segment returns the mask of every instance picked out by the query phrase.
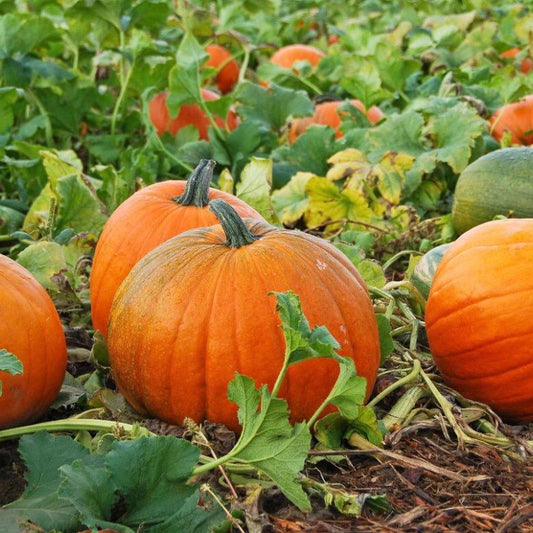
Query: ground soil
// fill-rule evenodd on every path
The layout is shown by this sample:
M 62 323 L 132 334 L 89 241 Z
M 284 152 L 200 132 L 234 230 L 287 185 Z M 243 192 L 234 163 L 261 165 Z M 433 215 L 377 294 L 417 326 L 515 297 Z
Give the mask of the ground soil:
M 365 507 L 362 516 L 355 518 L 348 517 L 325 505 L 321 498 L 313 497 L 313 511 L 305 515 L 287 501 L 277 489 L 264 490 L 251 504 L 246 505 L 247 518 L 246 530 L 257 532 L 329 532 L 333 533 L 350 532 L 491 532 L 500 533 L 533 532 L 533 462 L 512 460 L 488 447 L 478 446 L 460 450 L 455 443 L 446 439 L 436 431 L 422 431 L 401 439 L 390 449 L 404 457 L 424 460 L 444 470 L 446 475 L 435 473 L 418 466 L 407 465 L 401 460 L 387 458 L 378 460 L 361 454 L 355 450 L 340 462 L 322 461 L 308 468 L 307 475 L 355 493 L 385 494 L 390 507 L 385 513 L 375 513 Z M 23 465 L 18 456 L 16 441 L 0 443 L 0 505 L 13 501 L 24 489 Z M 233 435 L 224 428 L 209 426 L 207 432 L 221 452 L 232 445 Z M 147 427 L 161 433 L 182 435 L 181 428 L 146 420 Z M 248 495 L 239 491 L 238 507 Z M 449 473 L 460 475 L 464 479 L 450 479 Z M 219 492 L 228 491 L 221 487 L 216 487 Z
M 332 456 L 326 460 L 314 455 L 315 461 L 310 461 L 305 473 L 308 477 L 327 482 L 346 491 L 360 494 L 385 495 L 389 507 L 386 512 L 374 513 L 369 505 L 364 505 L 362 515 L 358 517 L 349 517 L 326 505 L 322 497 L 312 496 L 313 511 L 305 514 L 289 503 L 277 489 L 266 489 L 252 496 L 236 485 L 237 498 L 231 496 L 229 490 L 218 483 L 218 477 L 213 476 L 208 480 L 216 491 L 231 501 L 233 506 L 245 509 L 246 521 L 242 529 L 251 533 L 292 532 L 334 533 L 357 532 L 485 532 L 502 533 L 533 532 L 533 454 L 527 443 L 533 439 L 533 424 L 521 426 L 504 426 L 500 428 L 505 434 L 514 436 L 517 445 L 510 454 L 486 445 L 461 445 L 439 424 L 429 428 L 413 428 L 389 435 L 385 444 L 386 455 L 370 455 L 360 450 L 342 450 L 342 457 Z M 0 442 L 0 506 L 15 500 L 24 490 L 24 466 L 17 453 L 18 441 Z M 233 447 L 236 435 L 222 426 L 207 423 L 202 427 L 217 454 L 223 454 Z M 184 428 L 162 423 L 156 420 L 143 420 L 142 424 L 153 432 L 184 437 Z M 78 337 L 69 339 L 70 347 L 88 347 L 92 340 Z M 86 370 L 87 362 L 69 363 L 69 371 L 74 374 Z M 52 413 L 51 417 L 65 417 L 65 413 Z

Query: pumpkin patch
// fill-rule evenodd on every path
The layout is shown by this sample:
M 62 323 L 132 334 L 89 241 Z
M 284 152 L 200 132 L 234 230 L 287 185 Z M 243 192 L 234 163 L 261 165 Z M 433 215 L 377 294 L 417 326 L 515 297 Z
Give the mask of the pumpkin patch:
M 288 531 L 403 531 L 514 532 L 533 528 L 530 505 L 533 422 L 531 388 L 531 277 L 533 220 L 532 5 L 507 0 L 322 2 L 166 0 L 106 1 L 0 1 L 0 530 L 157 532 Z

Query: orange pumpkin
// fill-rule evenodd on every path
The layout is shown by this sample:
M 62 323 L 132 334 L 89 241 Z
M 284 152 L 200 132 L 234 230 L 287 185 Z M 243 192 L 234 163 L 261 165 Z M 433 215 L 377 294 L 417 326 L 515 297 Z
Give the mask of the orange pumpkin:
M 212 44 L 205 47 L 205 51 L 209 54 L 209 58 L 204 66 L 218 69 L 215 79 L 215 82 L 220 92 L 224 94 L 230 92 L 239 79 L 239 65 L 233 58 L 230 52 L 225 48 L 216 44 Z
M 533 256 L 533 219 L 504 219 L 480 224 L 460 236 L 446 251 L 438 268 L 430 289 L 425 318 L 430 350 L 445 382 L 466 397 L 488 404 L 503 416 L 511 420 L 533 421 L 533 298 L 532 260 Z
M 175 118 L 171 118 L 166 102 L 167 92 L 160 92 L 149 102 L 149 112 L 150 118 L 155 127 L 159 136 L 166 132 L 168 132 L 174 135 L 182 128 L 189 125 L 195 126 L 199 132 L 199 138 L 203 140 L 209 140 L 208 128 L 211 124 L 208 117 L 198 104 L 185 104 L 181 106 L 177 116 Z M 235 129 L 238 124 L 238 118 L 233 109 L 230 109 L 225 121 L 219 116 L 215 116 L 215 121 L 219 127 L 231 130 Z M 201 89 L 202 98 L 206 101 L 211 101 L 219 98 L 218 94 L 207 89 Z
M 490 131 L 493 137 L 500 142 L 504 134 L 508 132 L 510 136 L 511 143 L 521 145 L 529 145 L 533 144 L 533 94 L 527 96 L 516 102 L 505 105 L 496 111 L 489 120 L 490 124 Z
M 289 140 L 292 144 L 300 134 L 301 135 L 309 126 L 314 124 L 325 125 L 329 126 L 335 130 L 335 139 L 344 136 L 340 128 L 342 121 L 338 109 L 344 101 L 332 101 L 330 102 L 323 102 L 316 105 L 314 113 L 312 117 L 306 117 L 294 119 L 291 123 L 289 131 Z M 350 103 L 364 113 L 372 124 L 379 122 L 384 116 L 383 112 L 376 106 L 372 106 L 367 112 L 361 101 L 351 98 Z
M 12 353 L 23 363 L 23 374 L 12 375 L 0 372 L 0 380 L 2 384 L 2 393 L 0 397 L 0 429 L 19 426 L 33 422 L 45 413 L 57 396 L 62 384 L 66 369 L 67 357 L 66 342 L 59 316 L 50 297 L 28 270 L 4 255 L 0 255 L 0 348 Z
M 373 388 L 380 359 L 380 344 L 375 316 L 365 283 L 351 262 L 326 240 L 299 231 L 276 228 L 263 221 L 241 219 L 227 203 L 216 199 L 210 205 L 222 224 L 189 231 L 164 243 L 145 257 L 135 266 L 118 291 L 110 314 L 108 344 L 111 366 L 118 388 L 138 411 L 178 425 L 187 416 L 199 422 L 205 419 L 224 424 L 238 431 L 237 408 L 227 398 L 227 385 L 237 371 L 254 379 L 257 384 L 273 385 L 283 362 L 285 346 L 279 318 L 275 312 L 276 297 L 270 291 L 293 291 L 299 295 L 303 310 L 311 326 L 325 324 L 340 344 L 340 354 L 354 359 L 358 373 L 367 379 L 367 397 Z M 338 364 L 330 359 L 314 359 L 291 366 L 279 396 L 287 399 L 293 421 L 309 419 L 329 393 L 338 373 Z
M 298 44 L 292 44 L 279 48 L 270 58 L 270 62 L 286 69 L 292 69 L 296 62 L 305 60 L 309 62 L 311 66 L 316 67 L 320 61 L 325 55 L 322 51 L 310 45 Z M 299 73 L 296 69 L 295 73 Z
M 90 289 L 91 311 L 93 326 L 105 336 L 107 332 L 107 323 L 113 298 L 117 289 L 136 262 L 154 248 L 168 239 L 192 228 L 214 224 L 218 221 L 208 208 L 209 201 L 215 198 L 223 198 L 234 206 L 241 215 L 261 219 L 261 215 L 247 204 L 232 195 L 209 187 L 213 175 L 214 161 L 202 160 L 187 181 L 179 180 L 169 180 L 153 184 L 136 192 L 118 207 L 107 221 L 96 246 L 90 278 Z
M 533 60 L 529 57 L 524 57 L 520 64 L 520 71 L 525 74 L 533 70 Z M 521 52 L 520 48 L 515 47 L 507 50 L 501 53 L 499 57 L 507 58 L 511 59 L 516 57 Z

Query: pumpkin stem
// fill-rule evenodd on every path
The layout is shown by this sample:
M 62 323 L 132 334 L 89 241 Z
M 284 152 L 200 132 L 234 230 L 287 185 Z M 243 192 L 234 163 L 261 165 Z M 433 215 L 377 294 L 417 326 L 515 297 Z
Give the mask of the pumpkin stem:
M 259 236 L 255 235 L 249 231 L 244 222 L 232 206 L 222 199 L 214 199 L 209 204 L 209 209 L 214 213 L 222 227 L 227 239 L 226 245 L 237 248 L 250 244 L 259 239 Z
M 213 170 L 216 164 L 214 160 L 201 159 L 199 163 L 188 179 L 185 190 L 183 194 L 173 198 L 176 202 L 182 205 L 187 206 L 205 207 L 209 202 L 209 187 L 213 174 Z

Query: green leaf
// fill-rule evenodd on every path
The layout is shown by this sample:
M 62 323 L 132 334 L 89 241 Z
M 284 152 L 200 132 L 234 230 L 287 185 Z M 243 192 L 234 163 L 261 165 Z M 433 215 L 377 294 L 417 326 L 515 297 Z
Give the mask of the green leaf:
M 24 55 L 32 51 L 51 37 L 58 34 L 51 20 L 37 15 L 7 14 L 0 18 L 0 49 L 9 55 Z
M 70 501 L 58 495 L 58 490 L 62 480 L 59 468 L 76 460 L 88 457 L 89 451 L 77 442 L 66 436 L 53 436 L 45 431 L 41 431 L 29 436 L 20 437 L 19 452 L 26 465 L 25 477 L 27 485 L 21 497 L 5 507 L 16 512 L 19 522 L 29 520 L 46 530 L 62 530 L 66 531 L 75 530 L 79 523 L 77 510 Z
M 24 214 L 16 210 L 9 207 L 0 205 L 0 235 L 7 235 L 11 234 L 21 227 L 23 223 L 24 219 Z
M 327 172 L 328 168 L 327 160 L 339 149 L 334 137 L 334 130 L 328 126 L 316 125 L 312 125 L 289 146 L 283 146 L 274 152 L 274 157 L 295 164 L 299 170 L 311 172 L 317 175 L 323 175 Z
M 8 131 L 13 124 L 14 120 L 13 104 L 18 100 L 18 94 L 16 88 L 12 87 L 2 87 L 0 90 L 0 134 Z
M 170 92 L 166 101 L 171 117 L 176 116 L 180 108 L 184 104 L 202 101 L 200 89 L 201 82 L 200 67 L 207 59 L 208 55 L 191 33 L 187 32 L 179 45 L 176 56 L 176 66 L 170 71 L 169 78 L 169 86 Z
M 254 208 L 267 220 L 276 223 L 276 219 L 271 202 L 270 193 L 272 181 L 272 160 L 264 158 L 252 157 L 249 163 L 243 169 L 241 173 L 240 179 L 236 186 L 236 196 Z
M 406 112 L 389 116 L 383 123 L 367 131 L 367 136 L 369 144 L 369 148 L 373 151 L 372 158 L 379 159 L 388 151 L 404 153 L 415 157 L 423 153 L 427 148 L 421 140 L 424 121 L 423 115 L 413 111 L 406 111 Z
M 377 446 L 383 446 L 383 434 L 380 428 L 378 420 L 374 411 L 372 408 L 363 405 L 360 408 L 357 418 L 350 422 L 350 429 L 364 436 L 368 441 Z
M 116 525 L 109 521 L 113 506 L 117 497 L 114 484 L 109 471 L 105 466 L 105 457 L 100 455 L 92 455 L 81 460 L 76 460 L 69 464 L 65 464 L 59 468 L 63 480 L 58 493 L 60 497 L 70 501 L 79 513 L 80 521 L 88 527 L 112 527 Z
M 0 372 L 5 372 L 11 375 L 19 374 L 23 374 L 23 367 L 22 363 L 16 356 L 16 355 L 4 349 L 0 349 Z
M 343 417 L 349 420 L 357 419 L 360 408 L 363 403 L 365 398 L 367 382 L 365 378 L 357 376 L 353 359 L 346 357 L 336 356 L 335 358 L 340 366 L 340 371 L 335 384 L 329 394 L 325 403 L 330 403 L 336 406 Z
M 17 262 L 29 270 L 39 283 L 48 290 L 53 291 L 58 291 L 58 287 L 53 281 L 53 277 L 64 271 L 68 268 L 63 248 L 59 243 L 51 241 L 39 241 L 30 245 L 20 252 L 17 258 Z
M 246 120 L 256 120 L 268 126 L 268 128 L 278 131 L 284 126 L 290 116 L 297 116 L 312 115 L 313 111 L 313 105 L 306 92 L 299 90 L 298 91 L 273 84 L 269 89 L 265 89 L 258 85 L 250 82 L 244 82 L 239 87 L 236 93 L 236 98 L 240 103 L 238 110 L 239 114 Z
M 116 441 L 107 456 L 106 463 L 118 492 L 122 494 L 128 509 L 121 518 L 121 522 L 134 528 L 142 524 L 160 524 L 177 511 L 185 500 L 197 492 L 197 488 L 188 482 L 193 469 L 199 458 L 200 450 L 187 441 L 170 436 L 166 437 L 150 438 L 145 437 L 134 441 Z
M 437 146 L 434 152 L 437 160 L 447 162 L 455 173 L 460 173 L 467 166 L 477 137 L 481 136 L 486 126 L 486 122 L 480 118 L 475 109 L 468 105 L 461 102 L 449 110 L 444 114 L 437 116 L 433 122 L 432 129 L 437 138 Z
M 277 299 L 276 310 L 280 317 L 286 346 L 285 350 L 287 363 L 289 365 L 314 357 L 333 357 L 335 354 L 335 350 L 340 348 L 339 344 L 336 340 L 330 333 L 325 326 L 315 326 L 312 330 L 307 320 L 302 311 L 300 300 L 296 294 L 291 291 L 286 292 L 273 292 Z
M 352 96 L 358 99 L 362 102 L 366 109 L 370 108 L 375 103 L 379 102 L 389 95 L 387 91 L 383 89 L 379 72 L 376 66 L 369 61 L 360 61 L 355 60 L 344 65 L 345 69 L 344 76 L 340 81 L 340 85 Z
M 309 500 L 298 481 L 298 473 L 303 469 L 310 445 L 311 435 L 306 425 L 301 422 L 292 427 L 289 422 L 289 414 L 286 401 L 272 397 L 264 384 L 259 391 L 255 388 L 253 379 L 237 374 L 228 386 L 228 398 L 239 406 L 238 417 L 243 429 L 239 439 L 231 453 L 231 459 L 251 465 L 264 473 L 275 482 L 286 497 L 303 511 L 311 511 L 311 505 Z
M 379 288 L 383 287 L 386 283 L 386 277 L 380 264 L 373 260 L 369 259 L 362 259 L 356 266 L 359 272 L 365 281 L 367 285 Z
M 394 348 L 393 341 L 391 333 L 391 327 L 389 319 L 385 315 L 381 314 L 376 314 L 376 318 L 378 327 L 380 341 L 381 355 L 381 359 L 380 364 L 383 364 Z
M 297 172 L 290 180 L 287 184 L 280 189 L 273 191 L 272 196 L 272 201 L 281 222 L 286 226 L 290 226 L 297 222 L 304 215 L 309 203 L 309 199 L 306 193 L 306 186 L 309 180 L 316 175 L 308 172 Z
M 5 372 L 10 375 L 23 374 L 23 366 L 21 361 L 13 354 L 4 349 L 0 349 L 0 373 Z M 2 394 L 2 388 L 1 373 L 0 376 L 0 397 Z

